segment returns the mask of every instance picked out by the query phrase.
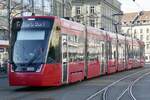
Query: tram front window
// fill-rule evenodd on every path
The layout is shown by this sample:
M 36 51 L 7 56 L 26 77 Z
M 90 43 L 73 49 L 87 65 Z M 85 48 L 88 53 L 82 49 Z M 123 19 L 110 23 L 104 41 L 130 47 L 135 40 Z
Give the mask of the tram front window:
M 17 35 L 17 39 L 14 45 L 13 56 L 13 61 L 16 63 L 24 63 L 28 64 L 35 63 L 43 63 L 44 59 L 45 47 L 46 47 L 45 43 L 46 41 L 44 39 L 45 35 L 45 31 L 41 30 L 43 31 L 33 30 L 20 30 L 22 31 L 18 31 Z
M 48 44 L 49 36 L 51 35 L 51 31 L 53 24 L 53 20 L 45 19 L 36 19 L 32 20 L 24 19 L 16 19 L 18 20 L 14 20 L 14 22 L 12 26 L 12 30 L 11 45 L 11 61 L 13 65 L 13 70 L 16 71 L 37 71 L 37 69 L 42 65 L 40 64 L 45 63 L 46 55 Z

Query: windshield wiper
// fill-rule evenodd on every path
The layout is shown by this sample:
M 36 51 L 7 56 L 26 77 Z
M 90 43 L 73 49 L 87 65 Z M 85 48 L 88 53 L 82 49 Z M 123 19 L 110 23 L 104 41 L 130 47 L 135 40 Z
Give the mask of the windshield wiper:
M 29 60 L 28 65 L 30 65 L 37 59 L 39 55 L 37 56 L 35 55 Z

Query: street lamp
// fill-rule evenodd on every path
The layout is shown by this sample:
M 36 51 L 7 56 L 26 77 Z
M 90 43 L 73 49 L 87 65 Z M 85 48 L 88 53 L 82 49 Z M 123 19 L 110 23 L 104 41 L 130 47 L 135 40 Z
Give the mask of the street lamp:
M 132 56 L 134 59 L 134 56 L 133 51 L 134 53 L 133 46 L 133 37 L 132 28 L 134 27 L 135 23 L 139 18 L 139 17 L 143 15 L 145 13 L 142 11 L 140 11 L 137 16 L 136 15 L 132 22 L 130 27 L 131 29 L 131 33 L 132 45 Z
M 115 31 L 117 40 L 116 47 L 116 53 L 117 51 L 116 55 L 116 59 L 118 62 L 118 55 L 119 57 L 118 50 L 118 41 L 119 43 L 118 38 L 118 26 L 120 23 L 118 21 L 117 23 L 113 23 L 115 28 L 116 33 Z M 123 12 L 121 12 L 119 13 L 111 15 L 114 17 L 117 16 L 122 16 L 123 14 Z M 125 47 L 125 49 L 126 49 L 126 48 Z
M 8 30 L 9 38 L 8 36 L 9 41 L 10 41 L 11 33 L 10 35 L 11 31 L 11 22 L 10 24 L 11 18 L 11 0 L 8 0 L 7 7 L 8 19 Z M 10 42 L 8 43 L 10 44 Z

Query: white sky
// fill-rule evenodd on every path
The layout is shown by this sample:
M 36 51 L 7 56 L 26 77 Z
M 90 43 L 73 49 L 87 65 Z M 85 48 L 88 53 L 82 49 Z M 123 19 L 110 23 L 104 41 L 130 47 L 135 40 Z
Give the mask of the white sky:
M 127 12 L 137 12 L 142 10 L 146 11 L 150 11 L 150 0 L 135 0 L 135 2 L 132 1 L 134 0 L 117 0 L 122 3 L 122 8 L 121 6 L 122 11 Z

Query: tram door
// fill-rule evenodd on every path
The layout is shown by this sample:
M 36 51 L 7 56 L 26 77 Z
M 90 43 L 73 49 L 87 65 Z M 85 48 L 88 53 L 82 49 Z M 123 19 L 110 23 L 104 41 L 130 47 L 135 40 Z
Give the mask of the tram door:
M 101 44 L 101 74 L 105 74 L 106 72 L 106 56 L 105 49 L 106 51 L 105 44 L 103 41 Z
M 68 48 L 67 50 L 68 46 L 68 44 L 67 41 L 68 43 L 67 37 L 68 36 L 63 34 L 62 37 L 62 83 L 68 83 Z

